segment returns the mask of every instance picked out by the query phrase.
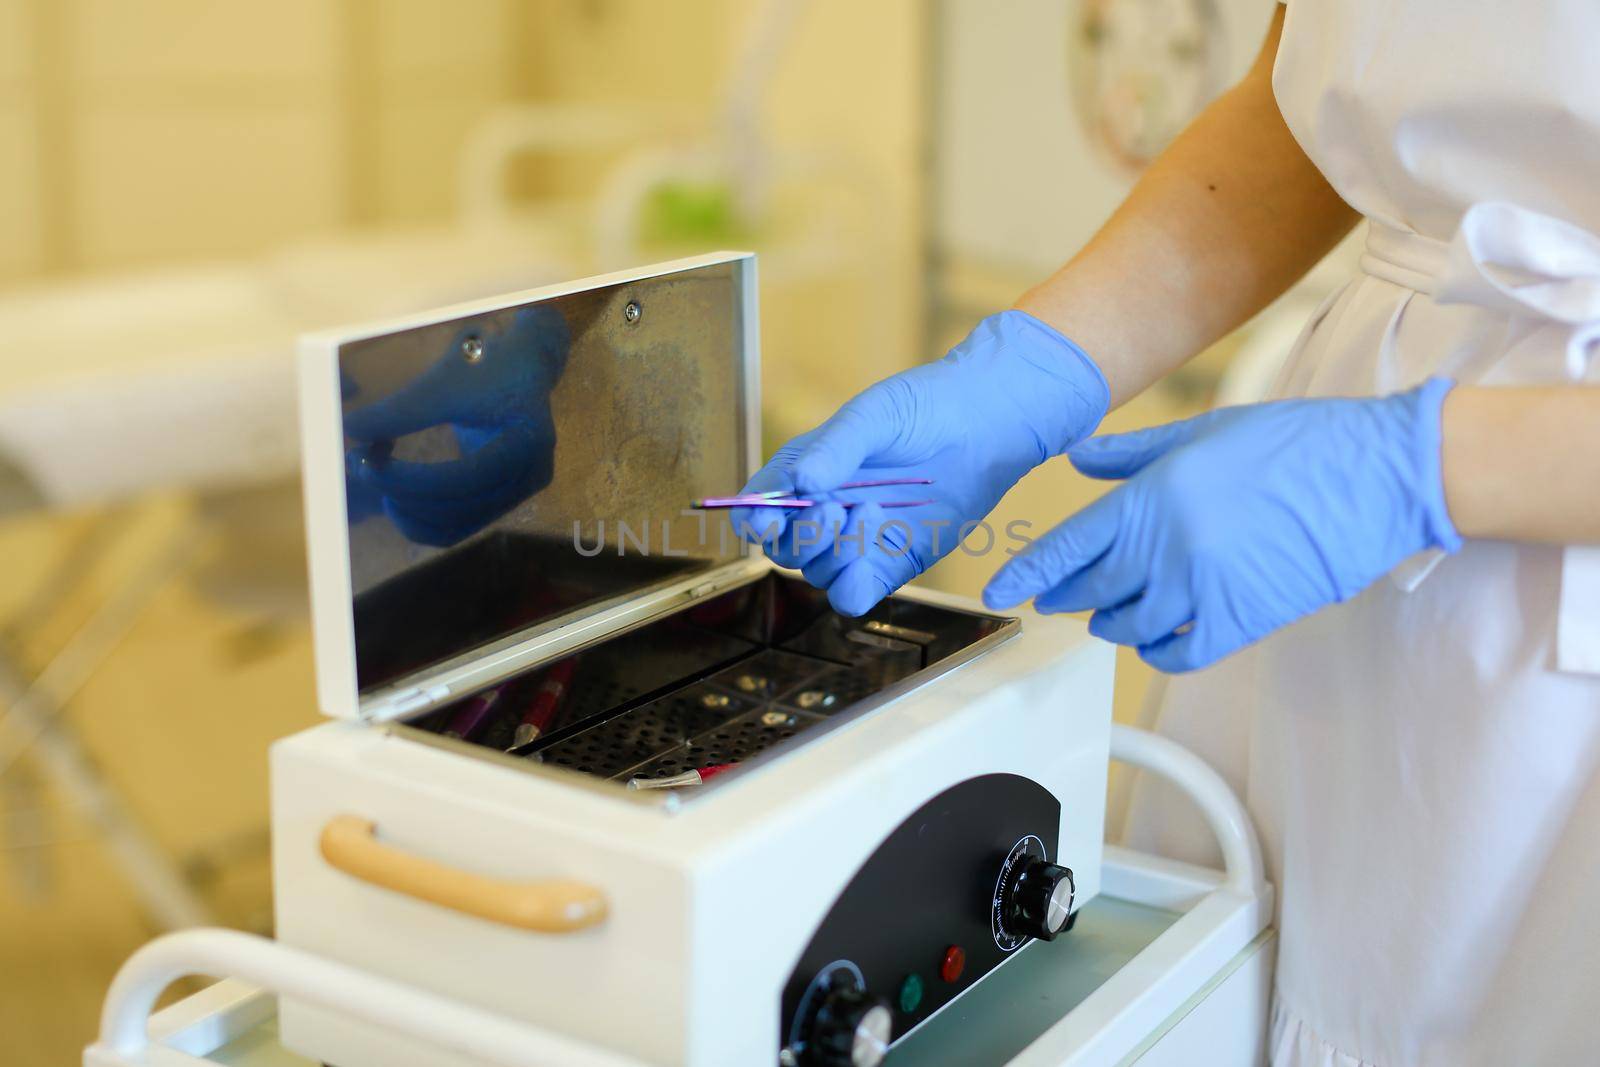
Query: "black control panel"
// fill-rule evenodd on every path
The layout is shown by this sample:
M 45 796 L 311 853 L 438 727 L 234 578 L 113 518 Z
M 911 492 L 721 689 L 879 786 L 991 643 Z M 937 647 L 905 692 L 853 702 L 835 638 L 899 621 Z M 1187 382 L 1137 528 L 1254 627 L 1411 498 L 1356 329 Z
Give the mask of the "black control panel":
M 785 984 L 779 1021 L 778 1062 L 789 1067 L 875 1067 L 893 1042 L 976 983 L 1032 938 L 1052 939 L 1069 924 L 1073 891 L 1071 871 L 1055 864 L 1061 803 L 1047 789 L 1027 777 L 994 773 L 964 781 L 929 801 L 893 830 L 849 882 L 819 926 Z

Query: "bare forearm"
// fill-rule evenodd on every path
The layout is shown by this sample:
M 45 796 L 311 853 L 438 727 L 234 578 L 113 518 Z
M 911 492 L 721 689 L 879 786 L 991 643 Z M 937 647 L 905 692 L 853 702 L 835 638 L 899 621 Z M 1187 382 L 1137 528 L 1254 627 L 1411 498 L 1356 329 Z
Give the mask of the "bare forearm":
M 1565 543 L 1600 543 L 1600 388 L 1569 387 L 1511 388 L 1460 386 L 1448 395 L 1443 412 L 1443 472 L 1448 510 L 1461 535 L 1470 538 Z
M 1054 276 L 1025 294 L 1015 305 L 1054 326 L 1083 346 L 1107 375 L 1115 407 L 1255 314 L 1313 265 L 1350 229 L 1356 218 L 1302 152 L 1282 120 L 1271 90 L 1271 68 L 1281 24 L 1276 21 L 1260 58 L 1244 80 L 1210 106 L 1146 172 L 1122 206 L 1088 245 Z

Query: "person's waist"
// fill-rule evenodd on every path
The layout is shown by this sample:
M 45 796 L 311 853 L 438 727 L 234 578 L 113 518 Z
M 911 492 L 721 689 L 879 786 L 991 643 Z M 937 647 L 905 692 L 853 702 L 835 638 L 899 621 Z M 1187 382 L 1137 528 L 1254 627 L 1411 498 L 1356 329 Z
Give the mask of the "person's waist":
M 1375 220 L 1369 220 L 1364 250 L 1359 262 L 1360 268 L 1368 275 L 1429 295 L 1433 295 L 1439 279 L 1449 266 L 1450 242 L 1412 232 L 1404 231 Z
M 1466 210 L 1449 242 L 1371 221 L 1360 266 L 1367 273 L 1429 296 L 1436 303 L 1474 306 L 1542 326 L 1560 327 L 1566 335 L 1566 374 L 1574 380 L 1583 379 L 1595 352 L 1600 350 L 1600 235 L 1565 219 L 1507 202 L 1481 202 Z
M 1555 328 L 1561 341 L 1555 353 L 1546 348 L 1540 362 L 1553 381 L 1558 374 L 1575 383 L 1590 380 L 1590 366 L 1600 355 L 1600 235 L 1563 219 L 1505 202 L 1484 202 L 1466 210 L 1452 239 L 1445 241 L 1371 221 L 1360 266 L 1368 274 L 1425 295 L 1435 303 L 1471 306 L 1521 321 L 1538 330 Z M 1557 626 L 1556 670 L 1600 675 L 1600 546 L 1569 546 L 1564 549 Z

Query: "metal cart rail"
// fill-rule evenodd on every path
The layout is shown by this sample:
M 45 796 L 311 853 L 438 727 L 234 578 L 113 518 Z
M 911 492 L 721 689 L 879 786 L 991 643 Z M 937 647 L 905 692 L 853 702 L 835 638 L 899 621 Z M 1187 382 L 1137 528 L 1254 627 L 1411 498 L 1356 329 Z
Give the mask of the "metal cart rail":
M 895 1061 L 927 1067 L 1007 1063 L 1017 1067 L 1087 1067 L 1138 1062 L 1143 1067 L 1195 1062 L 1196 1049 L 1215 1067 L 1262 1063 L 1273 954 L 1272 889 L 1265 881 L 1259 845 L 1243 806 L 1213 770 L 1177 744 L 1131 727 L 1113 730 L 1112 758 L 1169 779 L 1199 807 L 1222 846 L 1226 870 L 1217 872 L 1108 846 L 1102 896 L 1084 907 L 1075 933 L 1053 946 L 1036 946 L 912 1034 L 895 1052 Z M 99 1039 L 84 1052 L 84 1067 L 308 1067 L 309 1062 L 282 1048 L 276 1040 L 276 996 L 281 992 L 500 1067 L 643 1067 L 641 1062 L 251 935 L 209 928 L 166 935 L 141 949 L 123 966 L 106 997 Z M 191 974 L 228 975 L 225 980 L 152 1016 L 157 998 L 171 982 Z

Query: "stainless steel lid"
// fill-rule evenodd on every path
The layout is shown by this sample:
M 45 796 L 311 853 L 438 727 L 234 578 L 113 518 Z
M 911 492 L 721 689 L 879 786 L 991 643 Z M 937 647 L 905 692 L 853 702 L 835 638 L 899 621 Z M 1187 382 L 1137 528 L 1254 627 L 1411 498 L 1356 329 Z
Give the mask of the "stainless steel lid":
M 330 715 L 384 718 L 420 711 L 548 658 L 555 653 L 734 582 L 751 567 L 724 523 L 686 510 L 689 499 L 742 486 L 756 461 L 758 366 L 754 257 L 724 253 L 551 287 L 366 328 L 307 337 L 301 351 L 303 450 L 321 703 Z

